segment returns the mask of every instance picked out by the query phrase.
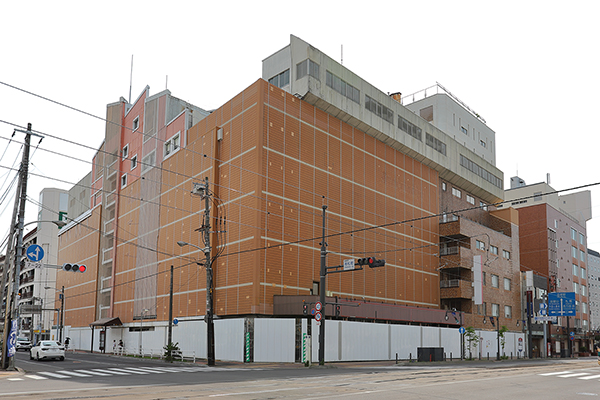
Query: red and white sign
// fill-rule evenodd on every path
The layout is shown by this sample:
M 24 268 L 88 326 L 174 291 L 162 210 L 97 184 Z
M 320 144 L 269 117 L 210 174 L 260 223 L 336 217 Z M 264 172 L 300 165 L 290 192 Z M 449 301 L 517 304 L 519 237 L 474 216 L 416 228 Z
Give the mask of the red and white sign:
M 318 313 L 315 313 L 315 321 L 320 322 L 322 318 L 322 314 L 320 312 L 316 312 Z
M 315 303 L 315 310 L 318 312 L 320 312 L 322 308 L 322 303 L 318 301 L 318 302 Z

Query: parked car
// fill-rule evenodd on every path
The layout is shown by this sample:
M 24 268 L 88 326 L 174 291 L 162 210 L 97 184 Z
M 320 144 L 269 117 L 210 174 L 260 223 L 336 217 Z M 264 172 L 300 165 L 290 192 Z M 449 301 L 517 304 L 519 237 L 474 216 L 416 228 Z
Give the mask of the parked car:
M 30 349 L 30 359 L 35 359 L 37 360 L 53 358 L 57 358 L 61 361 L 65 359 L 65 351 L 64 346 L 60 345 L 55 341 L 46 340 L 42 340 Z
M 16 343 L 16 351 L 22 350 L 26 350 L 25 351 L 32 349 L 32 345 L 28 338 L 18 337 Z

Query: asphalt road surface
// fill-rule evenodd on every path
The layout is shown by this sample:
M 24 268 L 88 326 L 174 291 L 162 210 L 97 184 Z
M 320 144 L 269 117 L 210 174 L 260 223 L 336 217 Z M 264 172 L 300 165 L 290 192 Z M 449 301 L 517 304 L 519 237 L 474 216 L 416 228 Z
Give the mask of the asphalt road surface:
M 0 399 L 152 399 L 195 399 L 214 398 L 239 399 L 400 399 L 574 399 L 600 396 L 600 367 L 595 358 L 583 359 L 528 361 L 429 363 L 409 363 L 398 365 L 389 362 L 375 363 L 353 363 L 335 364 L 319 368 L 308 368 L 295 364 L 256 364 L 218 363 L 214 368 L 201 363 L 174 363 L 95 354 L 69 353 L 65 361 L 30 361 L 26 353 L 17 353 L 16 365 L 25 373 L 0 374 Z

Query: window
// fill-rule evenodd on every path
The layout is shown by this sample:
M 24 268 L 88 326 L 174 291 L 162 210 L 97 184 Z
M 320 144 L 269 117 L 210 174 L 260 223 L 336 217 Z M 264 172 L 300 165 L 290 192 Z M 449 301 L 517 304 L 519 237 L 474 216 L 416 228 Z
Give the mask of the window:
M 473 196 L 467 194 L 466 197 L 467 202 L 474 205 L 475 204 L 475 200 Z
M 428 133 L 426 133 L 426 145 L 427 145 L 440 153 L 444 155 L 446 155 L 446 144 Z
M 573 292 L 577 294 L 579 294 L 579 286 L 575 281 L 573 284 Z
M 509 258 L 510 260 L 510 252 L 505 250 L 503 250 L 503 257 L 508 260 Z
M 581 268 L 581 278 L 583 279 L 587 279 L 586 274 L 587 276 L 586 271 L 586 269 L 585 268 Z
M 178 132 L 169 139 L 170 140 L 165 141 L 164 146 L 164 157 L 166 158 L 172 154 L 178 151 L 180 147 L 180 133 Z
M 581 233 L 579 235 L 580 240 L 580 244 L 584 245 L 585 243 L 584 244 L 585 240 L 585 236 Z
M 486 203 L 485 203 L 481 201 L 479 203 L 480 209 L 481 207 L 484 211 L 488 211 L 488 207 L 487 207 Z
M 127 183 L 127 174 L 123 174 L 121 177 L 121 188 L 122 188 L 126 187 Z
M 574 264 L 573 265 L 573 275 L 578 276 L 579 276 L 579 269 L 578 265 Z
M 511 280 L 508 278 L 504 278 L 504 288 L 505 290 L 510 291 L 511 289 Z
M 579 250 L 580 260 L 585 262 L 585 252 L 581 250 Z
M 460 128 L 463 133 L 468 135 L 468 131 L 465 127 L 461 126 Z
M 491 245 L 490 246 L 490 252 L 495 255 L 498 255 L 498 247 Z
M 583 296 L 587 296 L 587 290 L 585 285 L 581 285 L 581 295 Z
M 135 169 L 137 165 L 137 155 L 134 155 L 131 159 L 131 170 Z
M 485 243 L 481 241 L 477 240 L 476 241 L 476 248 L 481 250 L 485 250 Z
M 398 115 L 398 127 L 402 130 L 422 142 L 422 130 L 418 127 L 407 120 Z M 432 148 L 434 145 L 433 140 L 430 145 Z M 444 153 L 445 151 L 445 144 L 444 146 Z M 390 122 L 392 121 L 387 121 Z
M 505 318 L 512 318 L 512 307 L 510 306 L 504 306 L 504 313 Z
M 144 173 L 149 170 L 155 166 L 156 159 L 155 154 L 156 154 L 154 150 L 142 158 L 142 173 Z
M 497 275 L 492 274 L 491 277 L 492 287 L 497 288 L 499 288 L 499 276 Z
M 503 184 L 502 180 L 496 176 L 469 159 L 461 154 L 460 157 L 460 165 L 470 171 L 474 173 L 490 183 L 498 188 L 503 189 Z
M 139 127 L 139 116 L 138 116 L 133 120 L 132 127 L 133 131 L 136 131 Z
M 288 85 L 290 80 L 289 73 L 290 69 L 288 69 L 269 79 L 269 83 L 280 88 L 282 88 L 287 85 Z
M 577 240 L 577 231 L 573 228 L 571 228 L 571 236 L 572 240 Z
M 587 314 L 587 303 L 582 303 L 582 313 Z
M 484 286 L 486 286 L 486 273 L 484 270 L 482 273 L 482 281 Z
M 498 317 L 499 315 L 499 304 L 496 304 L 492 303 L 492 316 Z
M 309 59 L 307 59 L 297 64 L 297 70 L 296 79 L 300 79 L 307 75 L 309 75 L 319 80 L 319 65 Z
M 460 198 L 461 198 L 462 194 L 460 190 L 453 187 L 452 189 L 452 193 L 455 197 Z
M 128 158 L 128 144 L 124 146 L 122 150 L 122 160 L 124 160 Z
M 484 140 L 480 140 L 480 145 L 485 148 L 486 148 L 486 142 Z
M 572 246 L 572 257 L 576 259 L 578 258 L 578 249 L 576 247 Z
M 330 71 L 326 71 L 326 85 L 330 87 L 337 92 L 341 94 L 351 100 L 359 104 L 360 104 L 360 91 L 356 88 L 332 73 Z
M 380 103 L 374 99 L 367 95 L 365 95 L 365 108 L 380 117 L 388 122 L 393 124 L 393 111 Z
M 442 190 L 445 191 L 447 190 L 447 186 L 445 182 L 442 182 L 441 187 L 442 185 Z

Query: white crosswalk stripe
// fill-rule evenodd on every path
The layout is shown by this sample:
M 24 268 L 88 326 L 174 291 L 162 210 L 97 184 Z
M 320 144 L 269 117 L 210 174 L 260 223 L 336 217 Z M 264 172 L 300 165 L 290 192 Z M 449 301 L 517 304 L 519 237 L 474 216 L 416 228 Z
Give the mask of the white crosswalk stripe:
M 595 379 L 600 379 L 600 375 L 590 375 L 592 376 L 580 377 L 578 379 L 586 380 Z
M 548 376 L 559 375 L 571 373 L 573 371 L 562 371 L 560 372 L 556 372 L 540 374 L 538 375 L 544 376 Z
M 125 373 L 117 371 L 113 371 L 109 369 L 95 369 L 92 371 L 97 371 L 103 373 L 107 373 L 113 375 L 128 375 L 128 373 Z
M 148 372 L 137 371 L 125 369 L 119 368 L 111 368 L 108 370 L 113 371 L 124 372 L 128 373 L 137 374 L 148 374 Z
M 39 374 L 46 375 L 44 376 L 49 376 L 55 378 L 63 379 L 64 378 L 69 378 L 69 376 L 67 375 L 62 375 L 50 372 L 46 372 L 44 371 L 42 372 L 36 372 Z
M 31 375 L 28 374 L 24 376 L 30 379 L 39 380 L 48 379 L 48 378 L 36 375 L 35 374 L 31 374 Z
M 209 372 L 219 370 L 229 371 L 233 369 L 223 369 L 203 367 L 167 366 L 163 367 L 159 366 L 127 367 L 123 366 L 118 368 L 116 367 L 97 369 L 61 370 L 52 372 L 44 371 L 30 374 L 26 374 L 21 378 L 9 378 L 8 381 L 17 381 L 24 380 L 24 378 L 36 380 L 42 380 L 51 378 L 66 379 L 76 377 L 86 377 L 105 376 L 103 377 L 115 376 L 159 374 L 185 372 Z M 569 371 L 565 371 L 560 374 L 569 373 Z
M 75 370 L 78 372 L 89 374 L 97 376 L 110 376 L 111 374 L 100 372 L 92 370 Z
M 585 375 L 589 375 L 589 373 L 585 373 L 585 372 L 583 373 L 575 373 L 563 375 L 559 375 L 559 377 L 564 378 L 576 377 Z
M 85 374 L 80 372 L 71 371 L 65 370 L 60 370 L 62 371 L 57 371 L 58 374 L 64 374 L 77 377 L 89 377 L 90 375 L 86 373 Z

